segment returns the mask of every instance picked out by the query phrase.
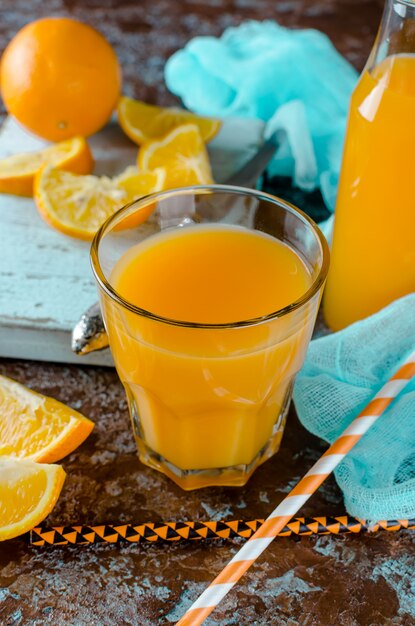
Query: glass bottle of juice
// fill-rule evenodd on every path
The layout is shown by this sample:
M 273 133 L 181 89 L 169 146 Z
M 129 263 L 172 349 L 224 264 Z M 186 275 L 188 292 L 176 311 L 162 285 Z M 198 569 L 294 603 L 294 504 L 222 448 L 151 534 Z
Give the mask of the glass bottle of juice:
M 415 290 L 415 0 L 387 0 L 379 32 L 372 52 L 352 97 L 335 214 L 331 263 L 324 299 L 324 312 L 327 323 L 334 330 L 338 330 L 379 310 L 394 300 Z

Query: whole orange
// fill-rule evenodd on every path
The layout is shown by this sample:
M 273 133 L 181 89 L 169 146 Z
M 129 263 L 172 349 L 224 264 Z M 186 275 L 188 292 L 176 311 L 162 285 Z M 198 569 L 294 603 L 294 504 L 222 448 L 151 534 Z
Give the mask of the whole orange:
M 32 22 L 21 29 L 7 46 L 1 59 L 0 76 L 2 97 L 8 112 L 26 128 L 42 138 L 52 141 L 60 141 L 77 135 L 86 136 L 93 134 L 105 125 L 116 105 L 121 90 L 121 70 L 114 50 L 104 37 L 90 26 L 70 18 L 49 17 Z

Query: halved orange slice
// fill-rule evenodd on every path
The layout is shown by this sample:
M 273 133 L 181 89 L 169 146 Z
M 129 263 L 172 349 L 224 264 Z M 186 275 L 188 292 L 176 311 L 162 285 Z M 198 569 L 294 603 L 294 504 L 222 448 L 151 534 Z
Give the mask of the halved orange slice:
M 10 539 L 26 532 L 41 522 L 51 511 L 58 500 L 65 478 L 65 473 L 62 467 L 55 465 L 43 465 L 24 459 L 18 459 L 7 457 L 0 457 L 0 541 Z
M 35 180 L 35 202 L 40 213 L 45 220 L 61 232 L 80 239 L 91 240 L 102 223 L 116 211 L 126 204 L 144 195 L 162 190 L 166 175 L 163 169 L 157 168 L 150 172 L 127 168 L 126 172 L 112 179 L 108 177 L 86 176 L 78 176 L 46 166 L 37 173 Z
M 46 462 L 54 462 L 62 458 L 77 448 L 88 436 L 94 427 L 94 423 L 73 409 L 54 399 L 35 392 L 20 384 L 4 376 L 0 376 L 0 457 L 5 456 L 25 458 L 35 461 Z
M 199 116 L 190 112 L 176 107 L 164 108 L 152 105 L 126 97 L 121 97 L 118 104 L 118 118 L 120 125 L 129 138 L 139 145 L 151 140 L 160 138 L 173 129 L 180 125 L 191 123 L 195 124 L 198 128 L 204 142 L 207 142 L 215 136 L 221 127 L 221 122 L 217 119 Z
M 137 167 L 133 166 L 129 166 L 119 175 L 113 179 L 114 183 L 120 188 L 126 191 L 129 196 L 135 198 L 144 196 L 154 192 L 163 190 L 164 188 L 166 177 L 166 169 L 161 167 L 150 170 L 141 170 Z
M 33 189 L 34 177 L 43 165 L 48 164 L 56 168 L 79 174 L 89 174 L 93 168 L 93 158 L 87 142 L 83 137 L 77 137 L 52 145 L 42 150 L 26 153 L 16 154 L 0 160 L 0 192 L 23 196 L 33 196 Z
M 164 167 L 166 171 L 165 189 L 195 185 L 211 184 L 213 181 L 209 159 L 204 143 L 197 126 L 193 124 L 185 124 L 170 131 L 163 139 L 151 141 L 141 146 L 138 155 L 138 167 L 144 169 L 152 169 L 160 167 Z

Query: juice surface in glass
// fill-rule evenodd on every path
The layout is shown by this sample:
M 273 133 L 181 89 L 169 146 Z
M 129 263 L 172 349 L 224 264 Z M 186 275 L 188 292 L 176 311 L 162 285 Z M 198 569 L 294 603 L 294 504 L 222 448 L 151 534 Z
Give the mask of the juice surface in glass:
M 414 157 L 415 135 L 415 55 L 411 54 L 391 55 L 369 71 L 364 72 L 352 97 L 335 217 L 331 263 L 324 298 L 324 315 L 329 326 L 336 331 L 379 310 L 394 300 L 415 290 L 415 219 L 414 182 L 415 162 Z
M 185 484 L 171 477 L 188 489 L 210 484 L 221 484 L 219 469 L 252 465 L 272 435 L 276 435 L 273 446 L 263 460 L 279 449 L 293 378 L 301 366 L 314 323 L 317 301 L 281 319 L 267 320 L 256 325 L 232 327 L 233 323 L 269 315 L 301 298 L 310 287 L 312 280 L 305 263 L 291 247 L 267 234 L 237 226 L 225 225 L 199 225 L 164 230 L 133 246 L 123 254 L 112 269 L 110 281 L 115 290 L 127 301 L 157 316 L 199 324 L 230 324 L 229 328 L 188 327 L 160 322 L 115 306 L 105 298 L 102 304 L 114 360 L 127 393 L 141 460 L 157 468 L 157 457 L 164 461 L 158 468 L 169 474 L 168 465 L 185 471 L 218 469 L 218 476 L 212 481 L 196 474 L 187 477 Z M 241 479 L 227 472 L 222 484 L 242 484 Z

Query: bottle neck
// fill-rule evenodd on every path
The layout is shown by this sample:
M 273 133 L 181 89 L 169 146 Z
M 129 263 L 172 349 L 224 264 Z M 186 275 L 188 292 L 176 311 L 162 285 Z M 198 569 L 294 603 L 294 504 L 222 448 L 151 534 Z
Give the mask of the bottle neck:
M 415 0 L 386 0 L 385 6 L 379 30 L 365 69 L 370 70 L 384 60 L 388 56 L 399 54 L 415 54 Z

